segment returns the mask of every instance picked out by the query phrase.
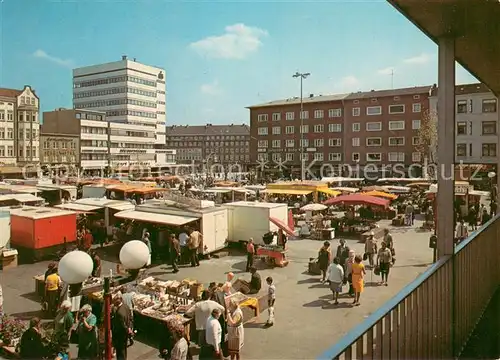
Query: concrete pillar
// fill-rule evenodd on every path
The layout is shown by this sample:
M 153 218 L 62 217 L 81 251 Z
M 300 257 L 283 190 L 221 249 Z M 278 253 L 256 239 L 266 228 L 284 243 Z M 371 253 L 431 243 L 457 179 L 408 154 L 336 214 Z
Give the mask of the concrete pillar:
M 438 64 L 438 168 L 436 173 L 438 177 L 437 208 L 437 218 L 438 258 L 453 254 L 454 250 L 454 179 L 455 135 L 455 39 L 452 37 L 444 37 L 439 39 Z
M 490 200 L 495 200 L 498 205 L 500 202 L 500 148 L 500 108 L 499 110 L 500 102 L 500 96 L 498 97 L 497 98 L 497 123 L 496 127 L 497 137 L 496 154 L 497 164 L 496 169 L 497 189 L 496 198 Z M 497 208 L 497 214 L 498 212 L 498 206 Z

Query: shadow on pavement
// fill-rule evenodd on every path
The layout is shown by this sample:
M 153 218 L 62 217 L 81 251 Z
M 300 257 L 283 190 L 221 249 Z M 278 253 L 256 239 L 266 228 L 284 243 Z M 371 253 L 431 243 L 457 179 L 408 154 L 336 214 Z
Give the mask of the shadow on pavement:
M 297 284 L 305 284 L 316 283 L 320 283 L 320 278 L 310 278 L 306 279 L 297 281 Z
M 324 306 L 327 301 L 322 299 L 317 299 L 308 303 L 303 304 L 303 307 L 320 307 Z

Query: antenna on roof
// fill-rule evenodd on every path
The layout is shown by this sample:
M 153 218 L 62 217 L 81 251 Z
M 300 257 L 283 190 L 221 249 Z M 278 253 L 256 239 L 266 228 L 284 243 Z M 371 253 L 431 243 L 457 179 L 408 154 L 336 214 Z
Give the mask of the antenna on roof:
M 391 69 L 391 89 L 394 89 L 394 69 Z

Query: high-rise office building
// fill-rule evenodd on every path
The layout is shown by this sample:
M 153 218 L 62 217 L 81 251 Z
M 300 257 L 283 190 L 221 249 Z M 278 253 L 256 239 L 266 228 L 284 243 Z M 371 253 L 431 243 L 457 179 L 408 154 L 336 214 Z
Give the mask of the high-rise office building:
M 73 69 L 73 108 L 78 109 L 98 110 L 106 113 L 106 118 L 110 123 L 109 145 L 110 149 L 110 165 L 115 168 L 121 168 L 133 166 L 140 166 L 152 168 L 166 166 L 175 162 L 175 151 L 166 149 L 165 143 L 166 121 L 166 98 L 165 73 L 164 69 L 143 64 L 124 56 L 119 61 Z

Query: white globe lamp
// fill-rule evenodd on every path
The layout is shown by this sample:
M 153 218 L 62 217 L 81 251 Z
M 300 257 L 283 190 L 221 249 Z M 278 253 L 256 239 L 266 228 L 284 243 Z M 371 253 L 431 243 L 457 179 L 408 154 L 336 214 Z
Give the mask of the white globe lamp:
M 120 251 L 119 258 L 122 265 L 128 270 L 136 270 L 140 269 L 146 265 L 149 259 L 149 249 L 147 245 L 143 242 L 139 240 L 133 240 L 124 244 Z
M 489 172 L 488 175 L 489 178 L 491 179 L 495 177 L 496 175 L 496 173 L 494 172 Z
M 58 267 L 58 271 L 59 275 L 64 282 L 71 285 L 74 285 L 82 283 L 92 274 L 93 267 L 93 263 L 92 259 L 86 252 L 80 251 L 72 251 L 63 256 L 63 257 L 59 262 Z

